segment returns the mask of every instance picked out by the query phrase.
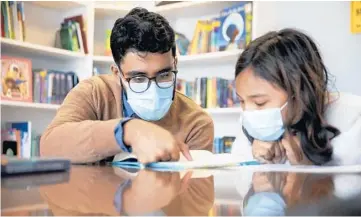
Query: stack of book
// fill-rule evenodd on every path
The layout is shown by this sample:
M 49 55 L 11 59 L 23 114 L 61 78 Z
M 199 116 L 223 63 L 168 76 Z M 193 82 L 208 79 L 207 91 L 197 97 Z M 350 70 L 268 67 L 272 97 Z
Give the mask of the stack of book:
M 186 81 L 181 79 L 177 79 L 177 90 L 190 98 L 203 108 L 218 108 L 235 107 L 240 105 L 239 100 L 236 94 L 234 80 L 229 80 L 221 78 L 215 77 L 209 78 L 203 77 L 201 78 L 196 78 L 195 81 Z

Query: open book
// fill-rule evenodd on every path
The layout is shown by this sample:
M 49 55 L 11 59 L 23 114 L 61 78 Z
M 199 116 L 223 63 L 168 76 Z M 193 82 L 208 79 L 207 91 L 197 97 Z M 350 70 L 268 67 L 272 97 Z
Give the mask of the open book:
M 236 166 L 247 165 L 259 165 L 259 163 L 255 161 L 249 161 L 245 162 L 237 158 L 232 155 L 227 153 L 221 154 L 214 154 L 208 151 L 202 150 L 191 150 L 190 153 L 193 159 L 192 161 L 189 161 L 181 154 L 179 161 L 173 162 L 160 162 L 150 163 L 145 165 L 138 162 L 136 156 L 128 153 L 121 153 L 115 156 L 113 160 L 113 165 L 115 166 L 129 168 L 149 168 L 165 170 L 177 170 L 197 168 L 215 168 Z

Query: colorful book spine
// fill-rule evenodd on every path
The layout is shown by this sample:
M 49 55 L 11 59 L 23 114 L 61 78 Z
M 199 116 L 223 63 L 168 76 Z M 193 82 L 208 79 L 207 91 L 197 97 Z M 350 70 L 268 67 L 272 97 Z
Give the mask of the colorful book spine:
M 72 72 L 65 72 L 53 70 L 38 69 L 33 71 L 34 75 L 34 102 L 42 103 L 55 104 L 61 104 L 64 100 L 71 89 L 79 82 L 76 73 Z
M 222 137 L 215 137 L 214 140 L 213 152 L 217 154 L 218 153 L 231 153 L 232 147 L 234 142 L 236 138 L 237 137 L 229 136 L 226 136 Z
M 238 99 L 234 85 L 234 80 L 229 80 L 217 77 L 208 78 L 204 77 L 200 78 L 196 78 L 194 81 L 186 81 L 181 79 L 177 79 L 177 91 L 189 97 L 199 105 L 204 108 L 217 108 L 236 107 L 240 106 L 239 99 Z

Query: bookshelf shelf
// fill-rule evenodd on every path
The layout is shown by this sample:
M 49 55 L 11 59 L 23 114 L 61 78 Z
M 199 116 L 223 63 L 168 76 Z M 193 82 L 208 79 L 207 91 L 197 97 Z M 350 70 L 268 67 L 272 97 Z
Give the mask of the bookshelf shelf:
M 48 8 L 61 10 L 65 10 L 73 8 L 81 7 L 86 6 L 86 2 L 76 1 L 32 1 L 31 4 L 39 6 L 44 8 Z
M 113 58 L 110 56 L 93 56 L 92 58 L 94 63 L 97 64 L 101 64 L 105 65 L 104 64 L 108 65 L 112 63 L 113 63 Z
M 203 15 L 207 15 L 209 11 L 215 12 L 218 13 L 220 9 L 237 3 L 236 1 L 206 1 L 203 0 L 199 1 L 186 1 L 168 4 L 159 6 L 155 6 L 154 9 L 155 12 L 159 13 L 168 18 L 173 17 L 171 18 L 188 17 L 186 18 L 193 17 L 198 17 Z
M 219 198 L 215 199 L 215 204 L 226 205 L 238 205 L 242 204 L 242 201 L 238 200 L 226 199 L 217 199 Z
M 111 4 L 97 4 L 94 6 L 95 12 L 95 18 L 100 19 L 100 18 L 109 17 L 114 17 L 118 18 L 124 15 L 129 12 L 130 8 L 129 8 L 125 6 L 115 6 Z
M 177 57 L 180 64 L 185 63 L 195 63 L 199 64 L 207 62 L 215 62 L 223 61 L 221 62 L 231 61 L 235 62 L 237 58 L 242 51 L 243 50 L 234 50 L 230 51 L 225 51 L 209 53 L 191 55 L 181 56 Z M 93 56 L 92 58 L 95 64 L 107 65 L 113 63 L 113 58 L 110 56 Z
M 0 103 L 1 106 L 18 107 L 24 108 L 41 109 L 48 110 L 52 110 L 56 111 L 60 106 L 61 105 L 49 104 L 41 103 L 23 102 L 12 101 L 2 100 Z
M 241 109 L 239 108 L 207 108 L 209 109 L 204 109 L 207 113 L 216 115 L 219 114 L 232 114 L 237 115 L 241 113 Z
M 155 8 L 155 12 L 160 13 L 168 12 L 167 13 L 175 12 L 181 9 L 188 9 L 192 7 L 201 6 L 205 5 L 206 4 L 212 3 L 212 1 L 184 1 L 184 2 L 168 4 L 166 5 L 156 6 Z
M 179 56 L 178 58 L 179 62 L 184 63 L 196 62 L 205 61 L 230 61 L 236 61 L 236 58 L 241 54 L 242 50 L 234 50 L 230 51 L 224 51 L 208 53 L 191 55 L 183 56 Z
M 10 49 L 14 52 L 21 53 L 28 53 L 32 55 L 52 57 L 64 59 L 68 59 L 76 57 L 76 58 L 80 58 L 85 57 L 85 54 L 76 52 L 74 52 L 62 49 L 51 47 L 35 44 L 5 38 L 1 38 L 1 47 L 3 50 Z
M 3 106 L 20 107 L 27 108 L 42 109 L 53 110 L 57 110 L 60 106 L 61 105 L 49 104 L 42 103 L 22 102 L 12 101 L 2 100 L 1 102 L 0 100 L 0 105 Z M 242 111 L 241 110 L 240 108 L 211 108 L 207 109 L 204 109 L 207 113 L 212 114 L 238 114 Z

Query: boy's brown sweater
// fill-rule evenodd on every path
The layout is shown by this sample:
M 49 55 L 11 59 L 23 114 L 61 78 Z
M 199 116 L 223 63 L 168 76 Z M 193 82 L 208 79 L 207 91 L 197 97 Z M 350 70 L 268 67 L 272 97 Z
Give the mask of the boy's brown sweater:
M 114 134 L 114 129 L 123 117 L 123 107 L 120 80 L 114 75 L 110 74 L 108 75 L 95 76 L 81 82 L 74 88 L 70 91 L 53 120 L 42 135 L 40 143 L 40 150 L 41 156 L 56 156 L 69 158 L 74 162 L 80 163 L 93 162 L 115 155 L 122 151 L 116 141 Z M 176 92 L 172 106 L 164 118 L 158 121 L 152 122 L 171 132 L 177 139 L 186 143 L 190 149 L 202 149 L 212 151 L 214 135 L 214 128 L 212 119 L 196 104 L 190 99 L 180 93 Z

